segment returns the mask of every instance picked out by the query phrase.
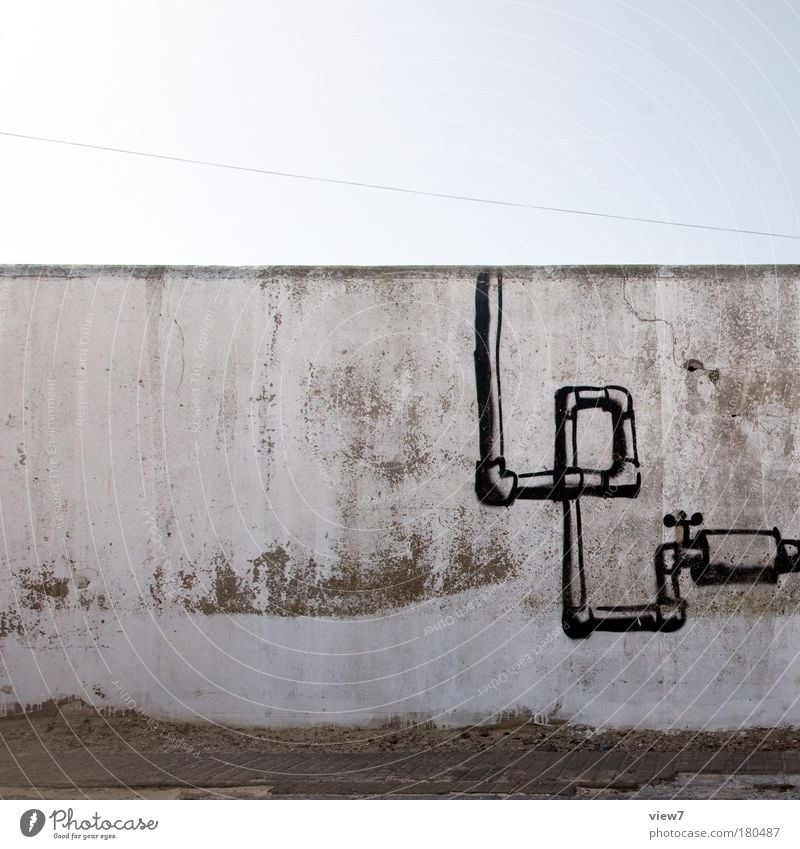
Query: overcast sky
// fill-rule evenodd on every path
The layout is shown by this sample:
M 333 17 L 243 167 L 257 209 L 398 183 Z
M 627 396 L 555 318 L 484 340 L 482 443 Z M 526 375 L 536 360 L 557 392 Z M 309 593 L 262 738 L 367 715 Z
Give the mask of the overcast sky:
M 800 234 L 800 55 L 800 0 L 631 0 L 398 0 L 394 2 L 106 0 L 5 0 L 0 25 L 0 130 L 234 164 L 433 191 L 625 215 Z M 800 241 L 684 229 L 391 193 L 168 162 L 0 136 L 0 262 L 125 264 L 768 263 L 800 261 Z

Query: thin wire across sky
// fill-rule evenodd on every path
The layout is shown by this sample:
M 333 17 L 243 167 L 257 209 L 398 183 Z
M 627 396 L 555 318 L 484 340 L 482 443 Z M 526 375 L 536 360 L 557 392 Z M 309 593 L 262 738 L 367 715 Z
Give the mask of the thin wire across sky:
M 497 199 L 482 197 L 417 189 L 346 179 L 260 168 L 130 149 L 0 130 L 0 135 L 12 138 L 148 158 L 283 178 L 299 180 L 458 201 L 524 209 L 542 212 L 559 213 L 658 225 L 783 239 L 800 240 L 800 234 L 782 233 L 745 228 L 732 227 L 610 213 L 593 210 L 587 210 Z

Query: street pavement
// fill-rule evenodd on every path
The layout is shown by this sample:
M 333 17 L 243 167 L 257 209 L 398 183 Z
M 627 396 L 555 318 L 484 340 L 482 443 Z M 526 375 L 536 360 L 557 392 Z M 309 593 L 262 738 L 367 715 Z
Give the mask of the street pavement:
M 800 751 L 711 752 L 691 751 L 670 752 L 570 751 L 475 752 L 435 751 L 334 753 L 310 751 L 306 746 L 287 752 L 226 751 L 193 753 L 79 751 L 51 753 L 43 747 L 20 754 L 7 749 L 0 754 L 0 798 L 452 798 L 800 798 Z

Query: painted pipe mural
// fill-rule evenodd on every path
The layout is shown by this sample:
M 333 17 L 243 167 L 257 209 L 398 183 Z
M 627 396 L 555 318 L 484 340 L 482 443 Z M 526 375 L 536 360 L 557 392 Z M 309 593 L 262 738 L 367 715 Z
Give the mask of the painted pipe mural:
M 493 507 L 509 507 L 519 500 L 546 500 L 560 502 L 563 508 L 562 578 L 562 623 L 565 633 L 572 638 L 586 638 L 594 631 L 675 631 L 686 623 L 687 604 L 680 591 L 686 576 L 697 585 L 777 582 L 780 575 L 800 571 L 800 540 L 784 539 L 778 530 L 702 529 L 692 536 L 691 528 L 702 525 L 702 513 L 666 515 L 663 526 L 676 529 L 676 542 L 658 544 L 654 557 L 654 597 L 634 604 L 603 604 L 587 581 L 581 515 L 583 498 L 634 499 L 639 495 L 641 483 L 633 398 L 630 390 L 618 385 L 594 386 L 572 385 L 559 388 L 555 394 L 555 440 L 552 470 L 519 473 L 507 467 L 502 405 L 501 342 L 503 315 L 502 273 L 483 271 L 478 276 L 475 293 L 475 370 L 479 421 L 479 459 L 476 465 L 475 490 L 480 503 Z M 609 428 L 605 438 L 612 451 L 606 467 L 585 466 L 579 456 L 581 411 L 601 410 Z

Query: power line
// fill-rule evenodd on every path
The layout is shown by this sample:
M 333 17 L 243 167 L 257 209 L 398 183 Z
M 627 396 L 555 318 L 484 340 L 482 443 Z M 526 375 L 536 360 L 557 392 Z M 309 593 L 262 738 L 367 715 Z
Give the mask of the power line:
M 779 233 L 749 229 L 701 224 L 552 206 L 432 191 L 313 175 L 244 166 L 135 150 L 11 132 L 0 130 L 0 136 L 123 154 L 161 160 L 299 180 L 362 188 L 420 196 L 558 213 L 693 229 L 796 240 L 800 240 L 800 234 Z

